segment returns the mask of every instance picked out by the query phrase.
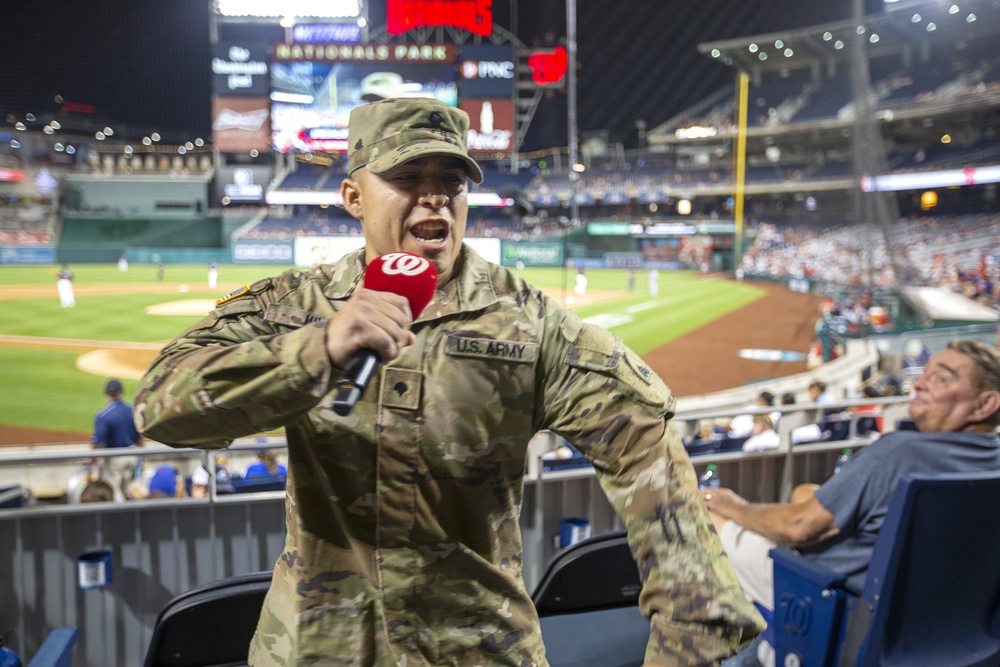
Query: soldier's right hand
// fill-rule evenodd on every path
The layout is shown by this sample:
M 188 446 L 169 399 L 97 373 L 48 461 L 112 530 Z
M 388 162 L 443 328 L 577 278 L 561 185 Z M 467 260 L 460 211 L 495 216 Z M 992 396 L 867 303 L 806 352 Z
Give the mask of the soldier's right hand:
M 363 348 L 374 350 L 384 364 L 398 356 L 403 348 L 415 342 L 415 335 L 410 329 L 413 319 L 407 298 L 397 294 L 360 288 L 346 301 L 344 307 L 331 318 L 327 326 L 327 351 L 332 364 L 338 368 L 344 368 L 355 352 Z

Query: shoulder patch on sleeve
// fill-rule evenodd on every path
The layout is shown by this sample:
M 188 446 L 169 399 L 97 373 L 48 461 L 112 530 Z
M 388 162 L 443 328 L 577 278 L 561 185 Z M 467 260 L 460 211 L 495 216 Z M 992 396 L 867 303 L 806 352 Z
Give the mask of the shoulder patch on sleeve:
M 217 307 L 229 302 L 242 296 L 249 294 L 250 290 L 248 286 L 245 285 L 216 300 L 215 305 Z

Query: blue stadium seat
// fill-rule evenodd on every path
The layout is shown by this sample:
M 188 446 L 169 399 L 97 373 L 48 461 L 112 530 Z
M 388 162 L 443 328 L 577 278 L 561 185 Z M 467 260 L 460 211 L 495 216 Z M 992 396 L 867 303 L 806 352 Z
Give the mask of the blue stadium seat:
M 550 561 L 532 597 L 539 616 L 547 659 L 551 667 L 637 667 L 643 664 L 646 645 L 649 637 L 649 622 L 640 612 L 638 603 L 641 581 L 627 541 L 625 531 L 612 531 L 581 541 L 560 552 Z
M 77 642 L 78 631 L 74 626 L 53 629 L 48 635 L 33 657 L 28 663 L 28 667 L 72 667 L 73 649 Z
M 857 597 L 843 587 L 845 578 L 785 549 L 773 549 L 776 610 L 765 636 L 775 649 L 775 664 L 862 666 L 897 665 L 939 667 L 1000 665 L 1000 569 L 993 558 L 1000 546 L 1000 472 L 971 474 L 907 475 L 898 484 L 874 549 L 864 591 Z
M 698 455 L 712 453 L 719 451 L 721 440 L 717 439 L 706 439 L 702 440 L 695 440 L 684 445 L 689 456 L 693 456 Z

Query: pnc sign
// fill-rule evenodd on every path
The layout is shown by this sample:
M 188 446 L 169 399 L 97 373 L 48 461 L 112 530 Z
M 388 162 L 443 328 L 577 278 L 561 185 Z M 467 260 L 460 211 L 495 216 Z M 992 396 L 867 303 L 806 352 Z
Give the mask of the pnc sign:
M 491 35 L 493 29 L 492 18 L 492 0 L 387 0 L 386 10 L 387 14 L 387 31 L 393 35 L 400 35 L 416 28 L 445 26 L 458 28 L 483 36 Z

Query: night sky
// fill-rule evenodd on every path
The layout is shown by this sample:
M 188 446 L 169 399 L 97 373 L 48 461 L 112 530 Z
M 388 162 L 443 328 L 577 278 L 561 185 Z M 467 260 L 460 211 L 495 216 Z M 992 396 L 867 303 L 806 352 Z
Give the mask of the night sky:
M 38 115 L 57 111 L 54 95 L 78 103 L 93 105 L 100 118 L 146 129 L 175 130 L 195 136 L 210 136 L 210 57 L 208 0 L 4 0 L 0 7 L 4 38 L 0 42 L 0 111 L 21 116 L 30 111 Z M 577 8 L 579 59 L 578 101 L 580 133 L 607 129 L 611 138 L 631 147 L 637 145 L 635 119 L 645 119 L 651 128 L 722 87 L 732 85 L 735 71 L 696 52 L 700 42 L 769 32 L 847 18 L 851 2 L 815 3 L 798 0 L 629 0 L 619 3 L 579 0 Z M 526 45 L 545 45 L 565 35 L 565 3 L 546 0 L 519 0 L 515 33 Z M 548 93 L 535 118 L 525 147 L 529 149 L 566 145 L 564 94 Z M 510 0 L 494 0 L 494 23 L 510 27 Z M 370 0 L 373 29 L 384 24 L 384 0 Z

